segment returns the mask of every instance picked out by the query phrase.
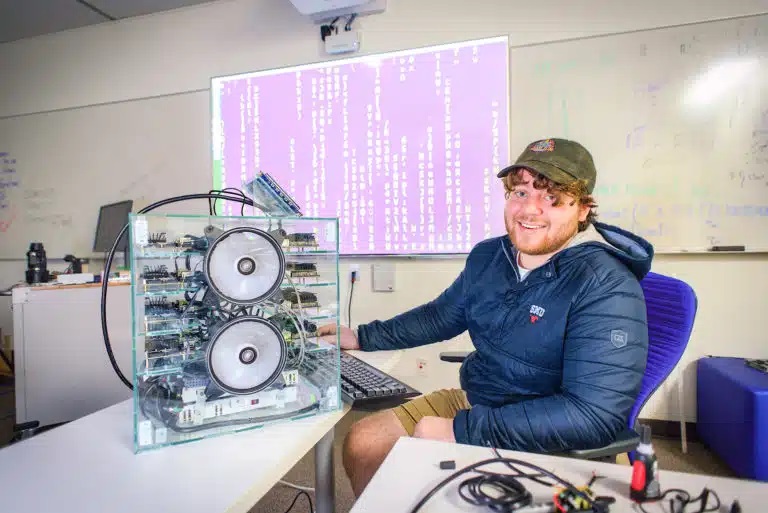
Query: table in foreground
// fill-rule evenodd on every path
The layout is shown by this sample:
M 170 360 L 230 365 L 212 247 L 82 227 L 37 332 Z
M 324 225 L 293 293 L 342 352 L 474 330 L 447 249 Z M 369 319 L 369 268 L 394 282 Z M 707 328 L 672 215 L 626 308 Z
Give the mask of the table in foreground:
M 316 488 L 318 513 L 332 513 L 334 509 L 333 445 L 334 427 L 349 409 L 346 405 L 339 411 L 298 420 L 272 424 L 262 428 L 209 438 L 138 454 L 133 453 L 132 402 L 128 400 L 0 450 L 0 510 L 9 512 L 46 513 L 57 511 L 132 513 L 139 511 L 171 513 L 207 512 L 246 513 L 314 446 L 316 451 Z
M 409 513 L 426 494 L 436 485 L 455 471 L 439 469 L 439 461 L 455 460 L 457 470 L 477 462 L 495 457 L 491 449 L 487 448 L 403 437 L 398 441 L 353 508 L 351 513 L 385 512 L 390 513 Z M 639 512 L 628 497 L 632 469 L 628 466 L 510 451 L 501 451 L 502 456 L 522 460 L 542 467 L 578 486 L 586 484 L 594 473 L 603 477 L 594 484 L 593 489 L 597 495 L 616 497 L 616 502 L 610 506 L 611 513 Z M 677 488 L 685 490 L 693 497 L 698 496 L 704 487 L 714 490 L 721 500 L 720 512 L 728 512 L 733 500 L 738 499 L 744 513 L 758 513 L 765 511 L 768 498 L 768 485 L 760 482 L 682 473 L 660 469 L 661 489 Z M 467 473 L 442 488 L 420 509 L 418 513 L 481 512 L 490 511 L 487 507 L 474 506 L 464 501 L 458 494 L 458 485 L 464 479 L 478 474 Z M 552 501 L 552 489 L 525 479 L 520 480 L 532 494 L 535 503 Z M 668 504 L 646 503 L 643 507 L 650 513 L 668 512 Z M 503 472 L 505 468 L 499 464 L 483 468 Z M 697 508 L 689 507 L 686 511 L 697 511 Z

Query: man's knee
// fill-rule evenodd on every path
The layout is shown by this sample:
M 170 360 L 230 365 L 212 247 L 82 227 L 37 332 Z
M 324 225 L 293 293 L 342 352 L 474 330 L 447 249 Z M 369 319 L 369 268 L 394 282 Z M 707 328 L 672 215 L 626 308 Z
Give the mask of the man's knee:
M 408 435 L 395 414 L 390 409 L 369 416 L 362 419 L 352 425 L 344 440 L 344 455 L 345 459 L 357 460 L 381 457 L 382 453 L 386 454 L 399 437 Z

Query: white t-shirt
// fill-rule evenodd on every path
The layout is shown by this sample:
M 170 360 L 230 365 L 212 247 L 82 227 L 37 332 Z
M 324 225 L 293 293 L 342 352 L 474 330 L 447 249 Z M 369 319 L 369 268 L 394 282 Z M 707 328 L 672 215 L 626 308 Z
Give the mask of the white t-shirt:
M 524 281 L 525 280 L 527 276 L 531 271 L 522 267 L 520 263 L 520 253 L 518 252 L 517 254 L 516 263 L 520 277 L 520 281 Z

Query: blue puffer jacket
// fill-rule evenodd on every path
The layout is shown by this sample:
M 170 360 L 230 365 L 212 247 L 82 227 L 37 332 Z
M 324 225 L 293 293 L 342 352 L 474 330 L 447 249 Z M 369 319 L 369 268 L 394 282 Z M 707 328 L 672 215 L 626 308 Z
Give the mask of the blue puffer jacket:
M 460 368 L 461 384 L 472 407 L 457 413 L 453 425 L 456 442 L 535 452 L 552 452 L 599 447 L 611 442 L 624 427 L 639 389 L 647 360 L 648 338 L 644 297 L 639 282 L 650 269 L 654 248 L 642 238 L 613 226 L 595 222 L 544 265 L 534 270 L 521 283 L 516 265 L 516 250 L 506 236 L 485 240 L 473 248 L 458 279 L 436 299 L 386 321 L 375 321 L 358 328 L 361 349 L 368 351 L 408 348 L 450 339 L 468 330 L 475 349 Z

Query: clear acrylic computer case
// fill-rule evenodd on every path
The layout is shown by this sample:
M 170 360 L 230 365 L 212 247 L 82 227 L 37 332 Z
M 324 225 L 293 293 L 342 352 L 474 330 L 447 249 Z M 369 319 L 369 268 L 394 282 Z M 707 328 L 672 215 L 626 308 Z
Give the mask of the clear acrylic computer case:
M 134 363 L 134 447 L 137 452 L 341 409 L 339 338 L 317 338 L 316 331 L 319 326 L 339 323 L 338 219 L 325 218 L 285 217 L 237 217 L 150 214 L 130 216 L 130 259 L 132 276 Z

